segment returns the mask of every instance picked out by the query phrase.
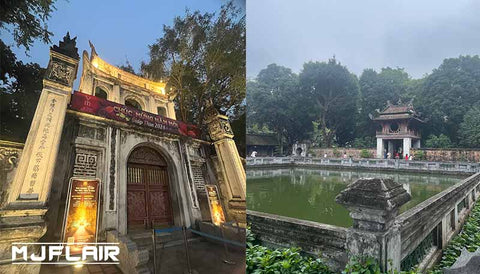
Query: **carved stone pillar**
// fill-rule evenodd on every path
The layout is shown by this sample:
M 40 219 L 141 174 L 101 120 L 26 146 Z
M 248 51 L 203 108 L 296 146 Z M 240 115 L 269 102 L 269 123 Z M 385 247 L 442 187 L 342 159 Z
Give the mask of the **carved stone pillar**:
M 349 252 L 348 256 L 373 257 L 380 265 L 383 272 L 392 269 L 400 270 L 401 252 L 400 232 L 398 227 L 394 226 L 394 221 L 397 215 L 401 206 L 409 201 L 411 197 L 402 186 L 391 179 L 368 178 L 357 180 L 339 194 L 336 198 L 336 202 L 344 206 L 348 209 L 353 220 L 353 226 L 347 230 L 346 248 Z
M 50 191 L 57 154 L 64 122 L 67 105 L 70 100 L 73 84 L 77 72 L 79 57 L 77 51 L 75 39 L 71 39 L 68 33 L 58 46 L 54 45 L 50 50 L 50 60 L 43 81 L 43 88 L 30 129 L 14 178 L 8 193 L 7 203 L 0 211 L 0 261 L 6 261 L 11 260 L 11 246 L 13 242 L 37 242 L 45 233 L 47 228 L 44 218 L 47 209 L 46 205 Z M 0 273 L 15 273 L 19 272 L 32 273 L 39 273 L 39 265 L 24 265 L 0 264 Z
M 221 174 L 220 187 L 220 191 L 223 197 L 226 202 L 224 206 L 226 210 L 227 219 L 230 221 L 236 221 L 242 224 L 246 224 L 246 174 L 236 147 L 233 137 L 233 133 L 227 117 L 219 114 L 215 108 L 210 104 L 207 109 L 206 118 L 210 137 L 214 142 L 215 149 L 217 154 L 218 165 L 221 171 L 216 174 Z

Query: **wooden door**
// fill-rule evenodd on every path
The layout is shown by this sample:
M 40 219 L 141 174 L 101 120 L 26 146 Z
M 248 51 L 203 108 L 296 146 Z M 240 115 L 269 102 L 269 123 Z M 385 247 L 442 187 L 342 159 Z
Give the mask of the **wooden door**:
M 130 157 L 127 167 L 127 220 L 129 229 L 138 228 L 167 227 L 173 225 L 173 219 L 170 201 L 168 173 L 166 165 L 153 165 L 160 163 L 157 161 L 149 162 L 153 164 L 139 163 Z M 143 157 L 141 161 L 144 162 L 147 158 Z

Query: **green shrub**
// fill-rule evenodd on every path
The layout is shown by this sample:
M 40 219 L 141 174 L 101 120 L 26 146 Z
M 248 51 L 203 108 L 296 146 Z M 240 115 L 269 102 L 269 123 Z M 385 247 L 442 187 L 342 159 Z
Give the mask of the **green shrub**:
M 421 150 L 416 150 L 414 153 L 414 160 L 425 160 L 426 158 L 425 152 Z
M 466 248 L 469 252 L 473 252 L 477 250 L 480 245 L 480 202 L 477 202 L 459 234 L 452 239 L 446 248 L 443 252 L 443 255 L 441 260 L 431 273 L 442 273 L 442 269 L 452 266 L 460 255 L 463 248 Z
M 372 156 L 370 152 L 366 149 L 362 149 L 360 153 L 360 157 L 363 158 L 371 158 Z
M 340 157 L 341 156 L 341 152 L 337 150 L 339 149 L 335 148 L 333 150 L 333 155 L 336 157 Z
M 247 240 L 246 259 L 246 273 L 257 274 L 263 273 L 268 274 L 306 273 L 309 274 L 330 274 L 335 272 L 330 271 L 327 265 L 319 258 L 315 259 L 311 257 L 301 255 L 301 248 L 291 248 L 271 249 L 257 244 L 257 240 L 252 232 L 247 227 L 246 242 Z
M 453 145 L 449 137 L 443 134 L 440 134 L 438 137 L 432 134 L 427 139 L 425 143 L 425 146 L 428 148 L 451 148 Z

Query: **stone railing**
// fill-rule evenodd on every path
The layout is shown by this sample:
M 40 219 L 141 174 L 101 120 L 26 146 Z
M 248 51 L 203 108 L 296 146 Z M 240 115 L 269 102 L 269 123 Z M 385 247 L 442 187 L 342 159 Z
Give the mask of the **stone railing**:
M 402 214 L 396 218 L 395 223 L 400 229 L 401 235 L 401 259 L 403 268 L 420 262 L 420 268 L 427 268 L 441 256 L 441 251 L 447 244 L 454 235 L 458 234 L 475 201 L 477 200 L 480 194 L 480 173 L 478 173 L 428 199 Z M 426 253 L 421 256 L 417 254 Z M 418 249 L 428 249 L 422 251 Z
M 257 158 L 248 157 L 246 161 L 247 163 L 247 167 L 274 167 L 289 166 L 312 167 L 325 167 L 348 168 L 373 169 L 390 170 L 416 171 L 427 172 L 436 172 L 450 174 L 456 174 L 460 173 L 472 174 L 480 172 L 480 163 L 454 162 L 438 162 L 416 161 L 410 161 L 398 159 L 354 159 L 332 158 L 300 157 L 255 157 Z
M 247 211 L 247 222 L 251 225 L 251 230 L 262 243 L 264 245 L 272 247 L 300 247 L 305 252 L 315 256 L 322 255 L 322 257 L 331 268 L 337 270 L 342 270 L 347 261 L 345 246 L 346 235 L 347 229 L 340 227 L 286 217 L 270 214 L 251 211 Z
M 341 270 L 351 256 L 370 257 L 376 259 L 383 271 L 394 269 L 399 270 L 408 270 L 413 266 L 423 271 L 431 267 L 442 254 L 442 250 L 448 243 L 460 230 L 474 203 L 480 196 L 480 173 L 477 173 L 399 215 L 399 208 L 410 200 L 410 196 L 402 186 L 391 179 L 360 179 L 351 184 L 336 197 L 336 202 L 343 205 L 348 209 L 353 220 L 353 226 L 347 229 L 334 226 L 251 211 L 247 211 L 247 220 L 251 227 L 253 233 L 257 235 L 263 244 L 268 245 L 288 247 L 300 247 L 309 254 L 320 254 L 335 271 Z

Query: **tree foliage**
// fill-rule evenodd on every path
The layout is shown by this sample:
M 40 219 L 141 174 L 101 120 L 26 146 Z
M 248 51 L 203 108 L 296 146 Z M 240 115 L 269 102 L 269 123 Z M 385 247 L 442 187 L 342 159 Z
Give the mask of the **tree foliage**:
M 365 69 L 361 75 L 359 81 L 360 94 L 359 107 L 358 125 L 356 133 L 357 137 L 371 136 L 375 134 L 375 123 L 373 123 L 369 117 L 370 114 L 375 114 L 377 110 L 382 110 L 387 106 L 387 101 L 396 102 L 400 99 L 404 99 L 411 96 L 407 95 L 408 93 L 411 80 L 408 74 L 401 68 L 388 68 L 382 68 L 379 73 L 372 69 Z
M 480 148 L 480 103 L 470 109 L 465 115 L 463 121 L 460 125 L 459 132 L 460 144 L 465 147 Z
M 326 62 L 309 62 L 304 64 L 303 69 L 299 76 L 299 84 L 300 90 L 303 95 L 308 101 L 304 101 L 306 106 L 311 105 L 311 110 L 314 115 L 314 120 L 318 125 L 322 141 L 322 145 L 329 147 L 332 145 L 335 139 L 339 144 L 343 144 L 352 138 L 355 124 L 354 119 L 357 112 L 356 104 L 358 96 L 358 84 L 356 76 L 349 72 L 347 68 L 343 66 L 333 58 Z
M 245 18 L 233 4 L 230 2 L 223 6 L 218 15 L 210 13 L 191 12 L 187 10 L 183 17 L 176 17 L 172 26 L 163 26 L 163 36 L 150 46 L 150 62 L 142 64 L 142 73 L 146 76 L 157 80 L 168 77 L 167 88 L 177 94 L 176 99 L 178 115 L 183 121 L 194 122 L 200 124 L 204 123 L 205 104 L 207 100 L 212 100 L 215 107 L 228 115 L 233 115 L 240 107 L 245 97 Z
M 23 142 L 28 134 L 29 127 L 35 111 L 42 85 L 43 74 L 45 70 L 35 63 L 29 63 L 25 64 L 17 59 L 10 46 L 0 39 L 0 130 L 0 138 Z M 48 30 L 47 21 L 55 7 L 55 0 L 36 1 L 14 0 L 1 1 L 0 16 L 0 30 L 3 32 L 8 32 L 12 34 L 16 47 L 24 47 L 28 52 L 34 41 L 38 39 L 45 43 L 50 43 L 50 38 L 53 34 Z
M 304 105 L 305 98 L 298 91 L 298 76 L 289 69 L 275 64 L 270 64 L 267 68 L 260 71 L 255 81 L 249 81 L 247 84 L 247 118 L 249 131 L 260 128 L 264 131 L 271 130 L 277 133 L 280 141 L 285 141 L 290 144 L 302 140 L 307 137 L 311 127 L 311 120 L 309 117 L 309 112 L 305 111 L 308 106 Z M 283 145 L 279 145 L 282 151 Z
M 453 143 L 458 143 L 458 133 L 460 125 L 464 119 L 465 114 L 475 105 L 480 103 L 480 60 L 479 56 L 461 56 L 457 58 L 451 58 L 445 59 L 438 69 L 434 69 L 432 73 L 426 77 L 421 89 L 419 91 L 419 95 L 414 105 L 428 118 L 428 122 L 424 128 L 426 135 L 435 134 L 433 135 L 445 134 L 451 139 Z
M 441 134 L 438 136 L 432 134 L 432 135 L 429 136 L 425 142 L 425 146 L 428 148 L 450 148 L 452 147 L 452 143 L 449 137 L 443 134 Z

